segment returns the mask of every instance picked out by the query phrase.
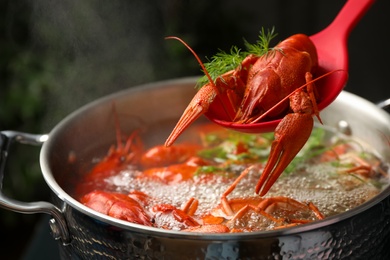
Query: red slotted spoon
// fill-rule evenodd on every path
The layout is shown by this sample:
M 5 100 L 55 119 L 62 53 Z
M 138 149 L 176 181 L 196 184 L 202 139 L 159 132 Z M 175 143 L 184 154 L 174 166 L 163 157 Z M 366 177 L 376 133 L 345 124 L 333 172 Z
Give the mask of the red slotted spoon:
M 323 75 L 326 73 L 337 70 L 336 72 L 329 75 L 316 82 L 316 85 L 321 99 L 318 105 L 318 109 L 321 110 L 326 107 L 335 100 L 344 87 L 348 77 L 347 73 L 348 69 L 348 59 L 347 40 L 350 33 L 355 26 L 374 2 L 374 0 L 348 0 L 331 24 L 317 34 L 310 36 L 310 38 L 314 43 L 317 49 L 319 65 L 319 75 Z M 229 128 L 240 132 L 253 133 L 269 132 L 274 131 L 281 119 L 261 122 L 250 124 L 240 124 L 229 121 L 222 120 L 223 108 L 216 101 L 205 115 L 212 121 L 226 128 Z

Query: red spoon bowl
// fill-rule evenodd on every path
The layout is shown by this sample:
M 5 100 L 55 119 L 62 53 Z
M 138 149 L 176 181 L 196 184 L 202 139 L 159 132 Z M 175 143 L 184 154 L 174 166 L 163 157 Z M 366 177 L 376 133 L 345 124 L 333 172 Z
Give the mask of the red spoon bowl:
M 317 72 L 314 76 L 318 78 L 327 73 L 333 72 L 319 79 L 315 82 L 319 95 L 318 109 L 321 110 L 325 108 L 334 101 L 343 89 L 348 79 L 348 58 L 347 41 L 349 34 L 370 7 L 374 2 L 374 0 L 348 0 L 331 24 L 318 33 L 311 36 L 310 37 L 317 49 L 319 68 Z M 220 99 L 215 99 L 213 103 L 205 114 L 206 117 L 213 122 L 226 128 L 242 132 L 253 133 L 272 132 L 280 122 L 281 118 L 269 121 L 264 121 L 256 123 L 247 124 L 233 123 L 227 116 Z

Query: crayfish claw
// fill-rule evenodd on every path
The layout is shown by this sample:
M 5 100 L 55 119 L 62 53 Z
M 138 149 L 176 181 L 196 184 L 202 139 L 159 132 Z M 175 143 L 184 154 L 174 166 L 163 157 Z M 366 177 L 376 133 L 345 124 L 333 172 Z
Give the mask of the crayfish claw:
M 165 146 L 171 146 L 182 133 L 195 121 L 203 114 L 208 111 L 209 107 L 215 98 L 217 93 L 216 93 L 212 84 L 206 84 L 197 92 L 183 113 L 181 117 L 171 133 L 165 142 Z
M 294 158 L 304 145 L 310 136 L 313 126 L 314 120 L 310 114 L 306 114 L 292 113 L 283 118 L 275 130 L 275 139 L 272 144 L 269 158 L 261 176 L 256 186 L 255 190 L 260 196 L 264 196 L 283 172 L 288 165 Z

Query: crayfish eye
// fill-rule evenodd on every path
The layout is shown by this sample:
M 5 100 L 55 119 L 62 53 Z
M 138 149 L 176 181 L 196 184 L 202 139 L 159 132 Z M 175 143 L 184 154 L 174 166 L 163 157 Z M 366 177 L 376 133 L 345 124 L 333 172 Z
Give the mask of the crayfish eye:
M 252 115 L 256 115 L 260 114 L 260 109 L 257 107 L 255 107 L 252 112 Z

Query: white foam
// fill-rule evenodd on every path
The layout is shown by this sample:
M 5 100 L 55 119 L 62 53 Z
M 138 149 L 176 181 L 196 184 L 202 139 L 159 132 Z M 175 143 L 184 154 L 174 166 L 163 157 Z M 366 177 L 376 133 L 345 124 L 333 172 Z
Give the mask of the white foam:
M 348 174 L 339 174 L 340 168 L 327 164 L 319 163 L 313 160 L 310 164 L 301 165 L 292 173 L 287 176 L 282 175 L 270 190 L 266 197 L 284 196 L 292 198 L 302 202 L 313 202 L 322 214 L 329 216 L 344 212 L 357 206 L 378 194 L 381 190 L 363 178 Z M 195 198 L 200 202 L 194 218 L 200 222 L 203 215 L 218 207 L 220 203 L 222 195 L 238 176 L 228 178 L 215 174 L 211 180 L 200 173 L 191 180 L 178 183 L 174 185 L 169 185 L 162 182 L 148 178 L 142 178 L 142 173 L 131 166 L 118 174 L 107 179 L 110 186 L 115 186 L 115 191 L 126 193 L 136 190 L 141 191 L 149 196 L 151 203 L 146 209 L 150 211 L 154 204 L 170 204 L 180 209 L 191 198 Z M 274 228 L 276 224 L 265 217 L 251 210 L 239 221 L 228 221 L 227 225 L 231 228 L 238 228 L 247 231 L 254 229 L 268 230 Z M 234 198 L 251 197 L 259 198 L 253 191 L 263 169 L 260 165 L 256 165 L 241 181 L 232 193 L 228 195 L 228 201 Z M 156 213 L 155 226 L 177 230 L 187 227 L 183 224 L 174 219 L 171 214 Z M 311 221 L 316 219 L 315 214 L 303 210 L 287 213 L 290 220 L 296 218 L 305 218 Z M 285 218 L 285 211 L 277 211 L 276 217 Z

